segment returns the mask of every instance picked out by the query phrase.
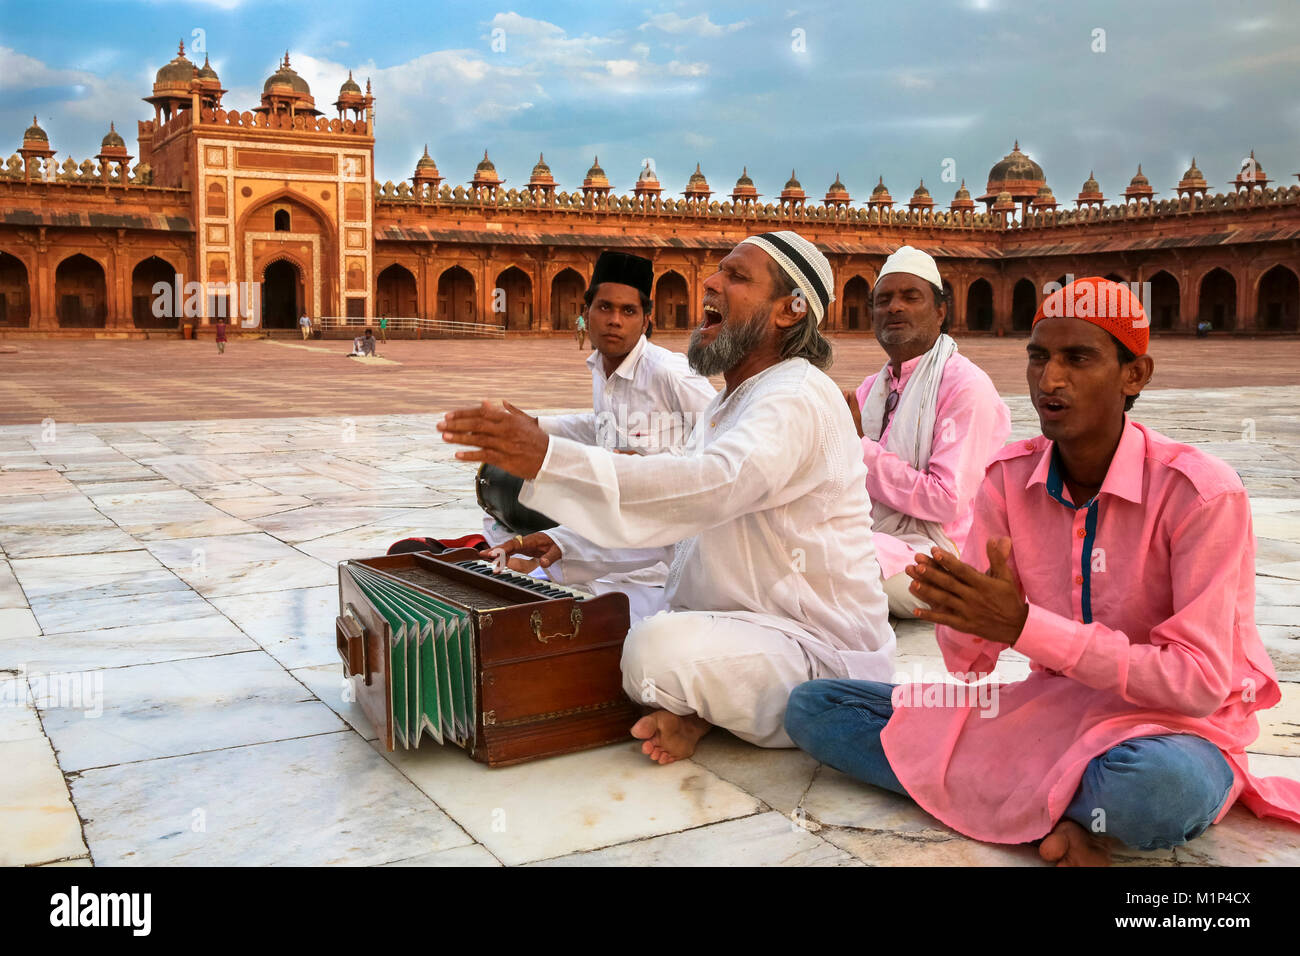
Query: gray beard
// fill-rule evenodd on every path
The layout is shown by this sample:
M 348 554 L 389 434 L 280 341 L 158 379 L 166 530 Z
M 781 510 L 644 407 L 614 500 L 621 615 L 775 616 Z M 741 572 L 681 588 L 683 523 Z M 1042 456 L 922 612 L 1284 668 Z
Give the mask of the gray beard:
M 768 305 L 757 308 L 743 323 L 739 325 L 724 321 L 714 341 L 706 347 L 700 343 L 703 329 L 698 326 L 692 333 L 687 352 L 688 363 L 694 372 L 707 377 L 728 372 L 749 354 L 761 346 L 768 333 Z

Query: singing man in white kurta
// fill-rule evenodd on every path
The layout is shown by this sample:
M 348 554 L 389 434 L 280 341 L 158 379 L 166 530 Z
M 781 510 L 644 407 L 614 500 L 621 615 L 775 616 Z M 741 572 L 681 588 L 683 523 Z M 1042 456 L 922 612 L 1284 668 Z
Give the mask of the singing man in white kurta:
M 682 455 L 628 456 L 548 435 L 524 414 L 492 403 L 448 414 L 440 426 L 444 440 L 476 448 L 456 453 L 459 460 L 489 462 L 526 479 L 520 499 L 598 545 L 604 571 L 624 571 L 663 560 L 670 563 L 666 611 L 641 621 L 627 634 L 622 661 L 625 690 L 653 709 L 631 728 L 645 753 L 662 765 L 691 755 L 700 738 L 716 724 L 761 747 L 793 746 L 782 725 L 786 700 L 792 687 L 816 674 L 881 679 L 893 673 L 894 639 L 871 535 L 871 508 L 857 433 L 839 389 L 821 369 L 830 364 L 831 348 L 818 328 L 833 297 L 830 265 L 816 246 L 791 231 L 746 238 L 704 283 L 703 322 L 693 332 L 687 359 L 700 375 L 723 374 L 726 386 L 701 417 Z M 543 532 L 505 545 L 502 550 L 574 566 L 584 555 L 562 554 Z

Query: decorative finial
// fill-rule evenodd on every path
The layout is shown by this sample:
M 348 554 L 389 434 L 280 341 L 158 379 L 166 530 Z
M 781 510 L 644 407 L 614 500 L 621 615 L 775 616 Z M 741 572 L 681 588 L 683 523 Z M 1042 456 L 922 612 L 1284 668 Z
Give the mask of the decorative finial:
M 289 52 L 286 48 L 283 65 L 285 69 L 288 69 L 290 64 Z
M 1140 175 L 1142 174 L 1142 167 L 1140 162 L 1137 170 L 1137 174 Z
M 349 70 L 349 79 L 350 81 L 353 79 L 353 75 L 351 70 Z
M 1018 137 L 1014 142 L 1013 147 L 1013 151 L 1019 151 L 1020 149 L 1018 142 Z
M 110 133 L 115 132 L 115 127 L 113 122 L 111 120 L 110 125 Z
M 544 164 L 544 154 L 540 152 L 539 153 L 539 164 Z
M 961 189 L 965 189 L 965 182 L 964 177 L 961 182 L 961 186 L 960 187 Z
M 366 89 L 367 94 L 371 94 L 371 87 L 369 78 L 367 78 Z
M 919 184 L 921 188 L 924 188 L 924 181 L 922 177 Z
M 179 43 L 179 47 L 178 58 L 183 58 L 185 53 L 184 43 L 182 38 Z

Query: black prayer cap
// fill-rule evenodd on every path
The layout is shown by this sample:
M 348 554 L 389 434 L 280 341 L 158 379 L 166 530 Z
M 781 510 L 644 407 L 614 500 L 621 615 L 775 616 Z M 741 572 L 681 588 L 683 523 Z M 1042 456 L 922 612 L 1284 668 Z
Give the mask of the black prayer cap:
M 590 286 L 593 291 L 600 284 L 608 282 L 631 286 L 648 298 L 651 294 L 653 279 L 653 266 L 651 260 L 640 256 L 614 251 L 603 251 L 596 262 Z

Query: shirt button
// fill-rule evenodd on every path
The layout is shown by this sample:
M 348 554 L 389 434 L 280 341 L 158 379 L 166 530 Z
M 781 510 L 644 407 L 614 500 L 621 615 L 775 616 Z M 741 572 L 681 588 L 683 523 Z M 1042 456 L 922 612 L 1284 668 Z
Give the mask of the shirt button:
M 1086 530 L 1081 528 L 1077 530 L 1077 536 L 1081 538 L 1086 537 Z
M 1075 580 L 1075 584 L 1080 585 L 1083 583 L 1083 577 L 1080 575 L 1076 575 Z

